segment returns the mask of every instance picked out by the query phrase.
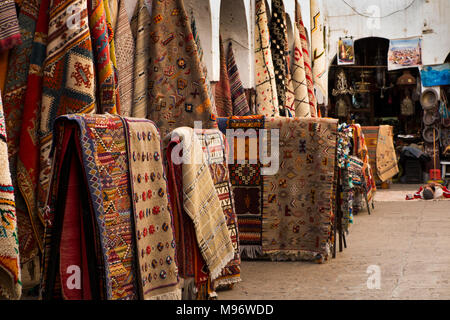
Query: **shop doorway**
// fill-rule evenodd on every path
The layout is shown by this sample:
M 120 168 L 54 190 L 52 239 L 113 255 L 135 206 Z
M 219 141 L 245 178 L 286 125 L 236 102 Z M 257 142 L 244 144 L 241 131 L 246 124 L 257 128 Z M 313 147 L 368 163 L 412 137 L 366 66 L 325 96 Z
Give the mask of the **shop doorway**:
M 420 103 L 420 74 L 418 68 L 412 68 L 388 71 L 387 64 L 387 58 L 389 46 L 389 40 L 384 38 L 370 37 L 354 41 L 355 65 L 338 65 L 336 56 L 329 68 L 329 115 L 348 123 L 353 121 L 364 126 L 375 126 L 386 124 L 394 126 L 394 135 L 412 135 L 420 138 L 421 130 L 422 109 Z M 342 90 L 342 86 L 346 86 L 347 92 Z

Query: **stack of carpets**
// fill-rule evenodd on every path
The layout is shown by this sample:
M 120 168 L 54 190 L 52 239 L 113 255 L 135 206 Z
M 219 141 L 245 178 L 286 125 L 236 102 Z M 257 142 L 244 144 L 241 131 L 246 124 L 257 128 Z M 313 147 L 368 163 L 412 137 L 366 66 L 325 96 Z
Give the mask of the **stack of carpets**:
M 3 168 L 0 173 L 0 265 L 0 298 L 3 297 L 7 299 L 18 299 L 21 297 L 22 289 L 21 274 L 19 254 L 19 245 L 17 229 L 17 223 L 14 198 L 14 190 L 9 169 L 7 145 L 6 142 L 7 138 L 6 131 L 5 122 L 2 105 L 0 96 L 0 162 Z
M 151 121 L 123 118 L 111 115 L 68 115 L 58 118 L 55 124 L 55 135 L 53 147 L 54 162 L 47 216 L 43 273 L 41 294 L 44 299 L 58 298 L 71 299 L 181 299 L 178 275 L 171 209 L 169 204 L 166 180 L 162 162 L 159 132 Z
M 184 280 L 184 299 L 207 299 L 215 297 L 214 286 L 214 281 L 221 278 L 226 279 L 228 275 L 237 278 L 237 274 L 230 274 L 236 265 L 236 241 L 233 242 L 230 230 L 235 229 L 224 214 L 224 209 L 230 209 L 226 199 L 230 193 L 220 187 L 217 193 L 217 184 L 225 179 L 220 177 L 220 166 L 214 174 L 214 166 L 209 166 L 208 160 L 212 165 L 216 158 L 223 158 L 223 151 L 216 147 L 223 142 L 214 142 L 214 135 L 205 134 L 204 145 L 206 150 L 202 150 L 202 143 L 192 128 L 180 127 L 164 138 L 167 146 L 165 151 L 169 174 L 169 186 L 174 213 L 175 229 L 180 275 Z M 212 177 L 219 173 L 215 181 Z M 221 198 L 225 201 L 221 203 Z

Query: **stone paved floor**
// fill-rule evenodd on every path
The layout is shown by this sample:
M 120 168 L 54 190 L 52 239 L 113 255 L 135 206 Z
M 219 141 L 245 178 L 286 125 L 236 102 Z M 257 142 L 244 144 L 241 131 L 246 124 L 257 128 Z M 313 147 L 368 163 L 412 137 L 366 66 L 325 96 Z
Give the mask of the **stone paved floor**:
M 395 186 L 389 190 L 380 190 L 376 197 L 375 210 L 370 216 L 365 212 L 358 213 L 347 237 L 347 248 L 337 253 L 337 257 L 321 265 L 304 262 L 286 262 L 242 261 L 242 282 L 229 291 L 222 291 L 218 293 L 220 300 L 247 299 L 251 300 L 266 299 L 431 299 L 450 299 L 450 200 L 437 201 L 403 200 L 406 193 L 413 193 L 418 186 Z M 379 265 L 381 277 L 380 289 L 367 289 L 368 275 L 367 268 L 372 265 Z

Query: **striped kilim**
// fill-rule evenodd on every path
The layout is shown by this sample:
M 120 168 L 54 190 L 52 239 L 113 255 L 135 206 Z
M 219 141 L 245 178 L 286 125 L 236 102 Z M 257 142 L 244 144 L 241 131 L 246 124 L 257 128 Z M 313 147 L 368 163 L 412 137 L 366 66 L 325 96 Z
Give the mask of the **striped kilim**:
M 230 83 L 227 68 L 223 42 L 220 36 L 220 80 L 216 83 L 214 87 L 216 106 L 217 116 L 222 117 L 227 117 L 233 115 L 233 107 L 231 93 Z
M 314 87 L 320 90 L 324 100 L 324 104 L 327 105 L 328 93 L 328 80 L 327 63 L 325 47 L 325 43 L 323 25 L 323 19 L 318 0 L 310 0 L 311 26 L 311 64 Z
M 304 56 L 302 48 L 302 44 L 299 31 L 297 27 L 298 26 L 294 26 L 294 50 L 292 64 L 292 79 L 295 98 L 294 106 L 295 110 L 295 115 L 298 117 L 311 117 L 311 112 L 309 102 L 308 90 L 306 76 L 304 60 Z
M 0 52 L 10 49 L 17 45 L 21 44 L 22 39 L 17 16 L 16 8 L 14 0 L 5 0 L 0 3 Z
M 131 112 L 132 117 L 141 118 L 146 118 L 148 110 L 148 74 L 149 62 L 150 36 L 149 38 L 150 17 L 144 0 L 138 0 L 135 9 L 135 11 L 131 19 L 131 28 L 135 43 L 134 62 L 133 72 L 134 76 L 133 101 Z
M 300 33 L 301 47 L 304 60 L 305 72 L 308 94 L 308 98 L 310 106 L 310 113 L 311 117 L 317 117 L 317 112 L 316 108 L 317 106 L 317 101 L 314 92 L 314 86 L 311 65 L 310 48 L 305 27 L 303 21 L 301 12 L 301 8 L 298 2 L 296 0 L 296 24 L 298 29 Z
M 268 24 L 268 18 L 266 9 L 265 0 L 256 0 L 255 4 L 256 12 L 255 30 L 254 34 L 255 40 L 255 63 L 256 97 L 255 101 L 257 114 L 273 117 L 279 115 L 279 106 L 276 82 L 275 81 L 274 67 L 272 57 Z
M 117 65 L 118 83 L 120 98 L 120 114 L 126 116 L 131 116 L 133 101 L 133 93 L 134 81 L 133 72 L 135 49 L 135 45 L 127 13 L 125 9 L 125 0 L 110 0 L 110 5 L 111 15 L 115 16 L 115 24 L 112 16 L 113 24 L 116 59 Z
M 230 42 L 228 47 L 227 60 L 227 68 L 230 85 L 231 92 L 231 96 L 233 107 L 233 116 L 243 116 L 250 115 L 250 110 L 245 93 L 245 91 L 241 81 L 238 68 L 235 60 L 232 46 L 232 42 Z

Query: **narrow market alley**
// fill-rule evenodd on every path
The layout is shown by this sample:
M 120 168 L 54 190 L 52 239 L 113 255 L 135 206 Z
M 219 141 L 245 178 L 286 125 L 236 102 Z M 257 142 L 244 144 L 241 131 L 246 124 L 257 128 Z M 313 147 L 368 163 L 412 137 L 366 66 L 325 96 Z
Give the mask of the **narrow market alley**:
M 315 299 L 450 299 L 450 258 L 448 254 L 450 250 L 450 239 L 448 231 L 450 227 L 450 212 L 448 201 L 404 200 L 406 193 L 412 193 L 417 189 L 417 185 L 394 185 L 390 190 L 378 190 L 375 199 L 375 209 L 370 216 L 365 210 L 355 216 L 355 222 L 347 236 L 347 248 L 337 254 L 336 258 L 324 264 L 319 265 L 305 262 L 286 262 L 242 261 L 242 282 L 236 285 L 233 290 L 219 292 L 219 300 L 238 299 L 258 300 L 265 299 L 290 300 Z M 379 289 L 368 279 L 377 275 L 372 272 L 379 270 Z

